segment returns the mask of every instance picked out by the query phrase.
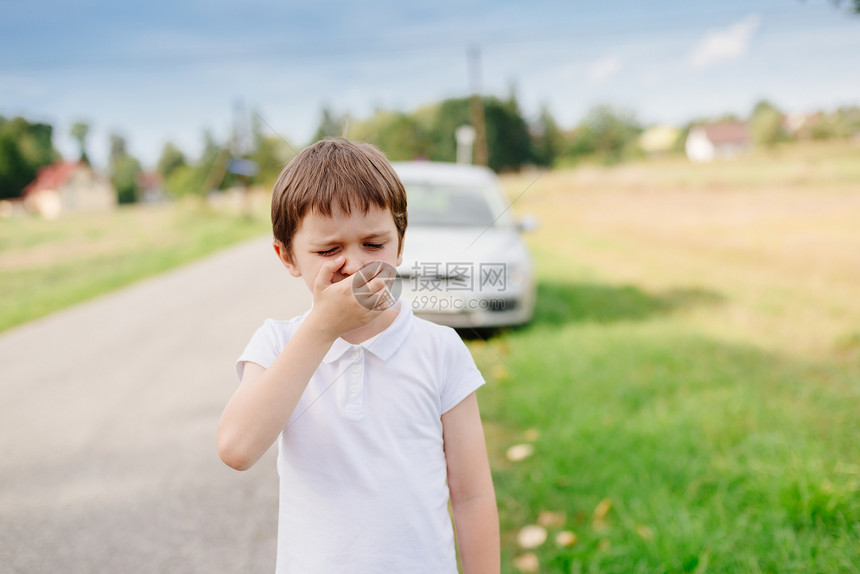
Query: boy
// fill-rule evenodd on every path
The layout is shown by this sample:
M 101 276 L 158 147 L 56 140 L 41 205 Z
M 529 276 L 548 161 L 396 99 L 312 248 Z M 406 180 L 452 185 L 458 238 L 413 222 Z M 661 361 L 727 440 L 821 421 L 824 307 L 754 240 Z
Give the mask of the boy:
M 252 338 L 235 365 L 241 382 L 225 409 L 218 426 L 218 453 L 226 464 L 240 471 L 251 467 L 276 439 L 280 482 L 277 573 L 314 573 L 457 574 L 453 532 L 455 528 L 464 574 L 499 573 L 499 535 L 496 503 L 475 391 L 484 382 L 464 344 L 453 330 L 414 317 L 408 304 L 392 302 L 383 278 L 358 270 L 400 265 L 407 219 L 405 190 L 384 155 L 372 146 L 337 138 L 320 141 L 302 152 L 283 170 L 273 190 L 272 213 L 275 253 L 293 276 L 302 278 L 314 296 L 311 310 L 289 321 L 266 320 Z M 449 499 L 454 526 L 448 513 Z

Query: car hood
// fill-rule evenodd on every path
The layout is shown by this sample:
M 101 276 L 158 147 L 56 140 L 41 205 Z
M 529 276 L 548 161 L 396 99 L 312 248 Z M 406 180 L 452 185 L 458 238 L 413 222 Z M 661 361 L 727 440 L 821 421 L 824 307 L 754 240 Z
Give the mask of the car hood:
M 405 238 L 402 264 L 398 268 L 398 273 L 402 276 L 413 276 L 416 265 L 420 267 L 438 262 L 443 270 L 448 263 L 472 262 L 477 263 L 502 263 L 510 265 L 529 265 L 530 257 L 515 228 L 447 227 L 414 227 L 407 230 Z

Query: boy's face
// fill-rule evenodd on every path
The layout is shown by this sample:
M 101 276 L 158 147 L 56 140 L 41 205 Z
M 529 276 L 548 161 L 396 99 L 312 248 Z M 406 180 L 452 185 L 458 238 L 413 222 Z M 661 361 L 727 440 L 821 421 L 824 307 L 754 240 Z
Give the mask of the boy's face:
M 361 213 L 360 209 L 352 209 L 348 216 L 337 205 L 333 205 L 331 218 L 312 211 L 305 215 L 298 230 L 293 237 L 292 255 L 287 254 L 283 244 L 276 240 L 274 246 L 276 253 L 293 276 L 303 278 L 309 289 L 313 291 L 313 284 L 321 266 L 327 261 L 341 255 L 345 257 L 344 265 L 334 274 L 332 281 L 337 282 L 350 276 L 367 263 L 373 261 L 382 261 L 396 267 L 403 261 L 398 248 L 397 230 L 390 209 L 371 206 L 367 213 Z

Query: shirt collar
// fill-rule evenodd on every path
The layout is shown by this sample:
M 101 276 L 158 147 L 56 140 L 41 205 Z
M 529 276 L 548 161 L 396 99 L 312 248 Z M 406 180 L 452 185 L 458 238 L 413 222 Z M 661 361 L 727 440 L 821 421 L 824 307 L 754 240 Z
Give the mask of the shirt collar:
M 395 309 L 399 308 L 397 317 L 385 330 L 357 345 L 383 360 L 387 360 L 399 348 L 410 332 L 413 324 L 413 316 L 410 304 L 400 301 L 396 304 Z M 339 359 L 345 352 L 354 346 L 339 336 L 334 342 L 322 362 L 332 363 Z

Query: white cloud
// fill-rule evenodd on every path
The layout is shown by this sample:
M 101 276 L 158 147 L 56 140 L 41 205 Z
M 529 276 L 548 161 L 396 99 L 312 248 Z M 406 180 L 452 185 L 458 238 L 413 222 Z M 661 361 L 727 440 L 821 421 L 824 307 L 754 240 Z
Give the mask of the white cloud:
M 595 86 L 602 83 L 611 76 L 620 70 L 622 64 L 620 59 L 616 57 L 606 57 L 592 63 L 589 67 L 587 77 L 587 83 L 591 86 Z
M 761 24 L 761 18 L 756 14 L 751 14 L 726 28 L 714 30 L 708 33 L 692 52 L 687 62 L 688 67 L 694 69 L 703 69 L 721 61 L 739 58 L 747 52 L 751 39 Z

